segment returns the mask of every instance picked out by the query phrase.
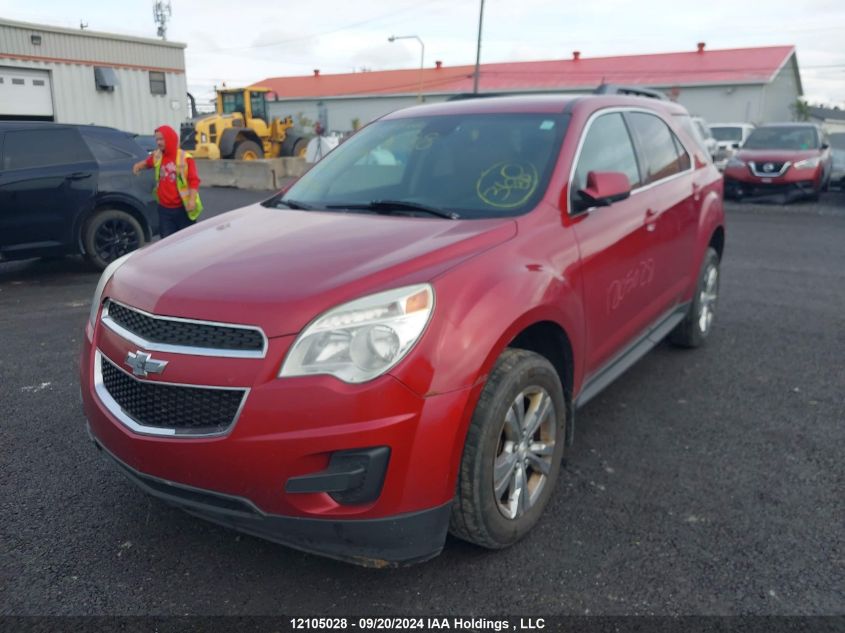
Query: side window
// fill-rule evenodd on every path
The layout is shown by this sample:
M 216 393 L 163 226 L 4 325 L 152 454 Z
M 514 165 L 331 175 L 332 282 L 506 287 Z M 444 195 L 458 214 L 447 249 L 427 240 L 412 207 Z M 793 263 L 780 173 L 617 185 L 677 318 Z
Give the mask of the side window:
M 690 160 L 682 146 L 669 127 L 658 116 L 638 112 L 634 112 L 629 115 L 632 126 L 644 154 L 647 171 L 647 177 L 644 184 L 649 184 L 681 172 L 690 167 Z
M 76 130 L 68 128 L 56 129 L 48 129 L 8 132 L 5 139 L 3 169 L 22 169 L 46 166 L 70 164 L 85 161 L 89 161 L 93 158 Z
M 590 126 L 581 149 L 570 190 L 570 201 L 577 201 L 577 191 L 585 187 L 588 173 L 592 171 L 603 172 L 622 172 L 627 176 L 632 188 L 639 186 L 641 181 L 635 153 L 627 127 L 620 113 L 609 113 L 601 116 L 594 120 Z

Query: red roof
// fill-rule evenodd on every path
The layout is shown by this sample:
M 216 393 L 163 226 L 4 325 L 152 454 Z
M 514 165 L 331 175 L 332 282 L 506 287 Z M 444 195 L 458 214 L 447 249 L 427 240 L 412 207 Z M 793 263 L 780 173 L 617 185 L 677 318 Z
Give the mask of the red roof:
M 768 83 L 795 52 L 794 46 L 774 46 L 768 47 L 684 52 L 673 53 L 560 60 L 481 64 L 479 92 L 547 91 L 591 89 L 602 83 L 671 87 L 704 84 Z M 282 99 L 349 95 L 390 94 L 417 94 L 422 73 L 424 94 L 472 92 L 474 65 L 462 66 L 419 69 L 362 72 L 356 73 L 268 78 L 252 85 L 268 87 Z

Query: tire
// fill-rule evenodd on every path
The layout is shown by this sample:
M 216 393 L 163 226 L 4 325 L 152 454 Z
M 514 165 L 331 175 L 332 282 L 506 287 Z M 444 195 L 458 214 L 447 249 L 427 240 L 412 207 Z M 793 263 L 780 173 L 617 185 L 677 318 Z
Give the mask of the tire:
M 712 247 L 708 247 L 698 276 L 694 298 L 684 319 L 669 335 L 670 342 L 678 346 L 690 348 L 697 348 L 703 344 L 711 332 L 718 298 L 720 270 L 720 262 L 718 254 Z
M 117 258 L 142 246 L 146 243 L 144 231 L 137 219 L 127 212 L 119 209 L 103 209 L 96 212 L 85 224 L 82 237 L 86 259 L 96 268 L 101 270 Z
M 285 140 L 282 142 L 280 150 L 280 156 L 287 157 L 304 157 L 306 152 L 309 139 L 305 137 L 297 136 L 291 134 L 286 136 Z
M 457 537 L 488 549 L 500 549 L 511 545 L 525 536 L 538 521 L 552 493 L 562 460 L 565 440 L 566 406 L 561 383 L 557 373 L 549 361 L 536 353 L 517 349 L 506 349 L 498 360 L 480 396 L 466 438 L 450 520 L 450 532 Z M 534 432 L 529 438 L 517 416 L 517 409 L 529 414 L 539 409 L 547 412 L 539 418 Z M 528 476 L 528 493 L 519 494 L 520 484 Z M 522 420 L 527 425 L 538 417 L 529 415 Z M 500 467 L 500 475 L 494 480 L 497 462 Z
M 253 141 L 245 140 L 238 143 L 235 148 L 233 156 L 236 160 L 256 160 L 265 158 L 263 150 L 259 144 Z

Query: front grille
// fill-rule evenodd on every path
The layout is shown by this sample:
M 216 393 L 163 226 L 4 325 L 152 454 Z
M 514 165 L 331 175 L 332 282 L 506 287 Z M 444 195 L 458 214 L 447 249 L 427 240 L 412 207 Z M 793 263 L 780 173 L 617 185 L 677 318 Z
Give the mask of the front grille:
M 778 177 L 784 172 L 787 165 L 783 162 L 767 161 L 762 162 L 749 162 L 753 173 L 759 177 Z
M 151 316 L 127 307 L 113 301 L 106 301 L 107 316 L 118 325 L 141 338 L 146 342 L 185 347 L 262 353 L 264 346 L 264 340 L 262 335 L 257 329 L 232 327 L 191 322 Z
M 110 361 L 103 356 L 102 369 L 103 385 L 109 394 L 125 413 L 141 426 L 164 429 L 175 429 L 177 433 L 194 434 L 209 434 L 225 432 L 234 422 L 246 390 L 236 389 L 224 389 L 178 386 L 139 381 L 119 369 Z

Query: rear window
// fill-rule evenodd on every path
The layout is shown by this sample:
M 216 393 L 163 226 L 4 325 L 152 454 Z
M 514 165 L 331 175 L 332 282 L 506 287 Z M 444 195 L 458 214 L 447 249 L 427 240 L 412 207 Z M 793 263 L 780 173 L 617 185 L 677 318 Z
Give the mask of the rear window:
M 3 150 L 3 169 L 12 170 L 70 164 L 92 160 L 92 156 L 74 128 L 45 128 L 32 130 L 12 131 L 6 133 Z
M 753 131 L 743 146 L 744 149 L 752 149 L 767 150 L 772 149 L 795 150 L 807 150 L 818 149 L 819 143 L 817 130 L 813 127 L 801 126 L 779 126 L 758 128 Z

